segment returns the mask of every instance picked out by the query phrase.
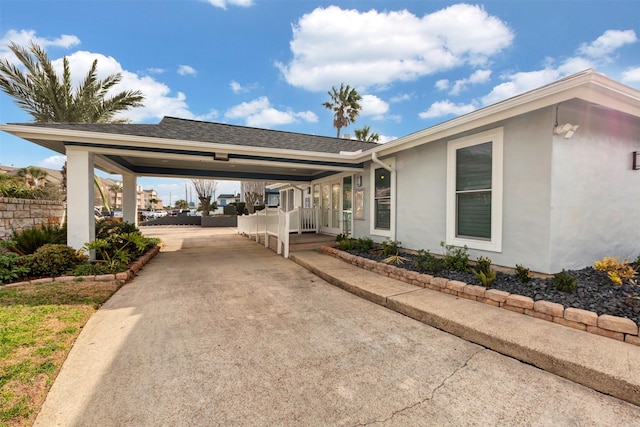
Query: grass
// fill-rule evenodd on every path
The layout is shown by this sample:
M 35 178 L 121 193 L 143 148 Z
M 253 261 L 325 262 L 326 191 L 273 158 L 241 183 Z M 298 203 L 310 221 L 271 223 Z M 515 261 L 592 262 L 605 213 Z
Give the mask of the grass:
M 50 283 L 31 285 L 0 289 L 0 427 L 7 427 L 31 425 L 44 401 L 47 393 L 82 328 L 91 316 L 119 287 L 114 282 L 88 282 Z

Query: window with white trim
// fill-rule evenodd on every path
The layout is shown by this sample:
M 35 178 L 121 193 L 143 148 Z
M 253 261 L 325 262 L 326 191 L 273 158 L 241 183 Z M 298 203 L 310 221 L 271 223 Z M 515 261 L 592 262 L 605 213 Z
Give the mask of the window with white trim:
M 371 166 L 371 186 L 372 190 L 371 195 L 371 226 L 370 233 L 374 235 L 389 237 L 393 237 L 395 216 L 394 208 L 395 202 L 393 175 L 391 171 L 372 161 Z M 392 170 L 395 165 L 395 159 L 392 158 L 383 160 Z
M 501 251 L 502 229 L 502 204 L 503 128 L 499 128 L 448 142 L 447 154 L 447 244 L 497 252 Z

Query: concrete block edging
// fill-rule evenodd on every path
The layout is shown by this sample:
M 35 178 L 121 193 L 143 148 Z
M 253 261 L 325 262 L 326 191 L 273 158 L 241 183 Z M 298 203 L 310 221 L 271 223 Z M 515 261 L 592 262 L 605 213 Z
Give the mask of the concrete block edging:
M 474 301 L 480 302 L 504 309 L 613 339 L 635 345 L 640 346 L 640 338 L 638 325 L 630 319 L 603 314 L 599 316 L 595 312 L 563 306 L 560 304 L 542 300 L 536 301 L 529 297 L 524 296 L 484 287 L 418 273 L 350 254 L 334 247 L 324 246 L 322 252 L 348 263 L 362 267 L 369 271 L 414 285 L 438 291 Z

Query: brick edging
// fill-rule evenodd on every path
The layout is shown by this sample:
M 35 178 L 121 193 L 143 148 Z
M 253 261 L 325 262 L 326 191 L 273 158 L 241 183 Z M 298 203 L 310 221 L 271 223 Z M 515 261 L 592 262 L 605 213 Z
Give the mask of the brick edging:
M 333 247 L 324 246 L 320 249 L 324 253 L 364 269 L 417 286 L 434 290 L 534 317 L 580 330 L 640 346 L 639 326 L 630 319 L 605 314 L 598 316 L 596 312 L 569 307 L 565 307 L 561 304 L 542 300 L 536 301 L 529 297 L 476 285 L 469 285 L 464 282 L 447 279 L 419 273 L 354 255 Z
M 21 286 L 30 284 L 34 284 L 58 282 L 72 282 L 81 280 L 101 282 L 109 282 L 113 281 L 123 285 L 135 277 L 136 274 L 158 254 L 161 249 L 161 245 L 156 245 L 145 253 L 132 263 L 126 271 L 117 273 L 100 275 L 80 276 L 65 276 L 41 278 L 31 280 L 0 285 L 0 289 Z

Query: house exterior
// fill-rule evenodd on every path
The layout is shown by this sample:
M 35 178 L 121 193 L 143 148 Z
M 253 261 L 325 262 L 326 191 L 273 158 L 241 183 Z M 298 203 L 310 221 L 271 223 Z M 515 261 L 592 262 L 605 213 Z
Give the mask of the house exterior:
M 136 176 L 177 176 L 276 182 L 268 187 L 280 193 L 279 208 L 281 214 L 309 221 L 318 232 L 399 241 L 404 248 L 441 252 L 440 243 L 468 247 L 472 257 L 488 256 L 494 264 L 512 267 L 519 263 L 537 272 L 548 273 L 586 266 L 605 256 L 635 258 L 640 252 L 640 114 L 640 92 L 589 69 L 556 82 L 384 144 L 380 144 L 170 118 L 163 119 L 158 125 L 106 124 L 24 124 L 0 125 L 0 129 L 68 155 L 69 183 L 81 183 L 92 166 L 123 175 L 123 197 L 125 220 L 135 221 L 134 196 Z M 71 205 L 83 206 L 91 189 L 79 185 L 69 189 L 69 219 L 88 222 L 81 209 L 74 211 Z M 77 244 L 91 236 L 78 227 Z
M 223 207 L 240 201 L 240 197 L 239 194 L 222 194 L 217 197 L 217 204 L 219 207 Z

